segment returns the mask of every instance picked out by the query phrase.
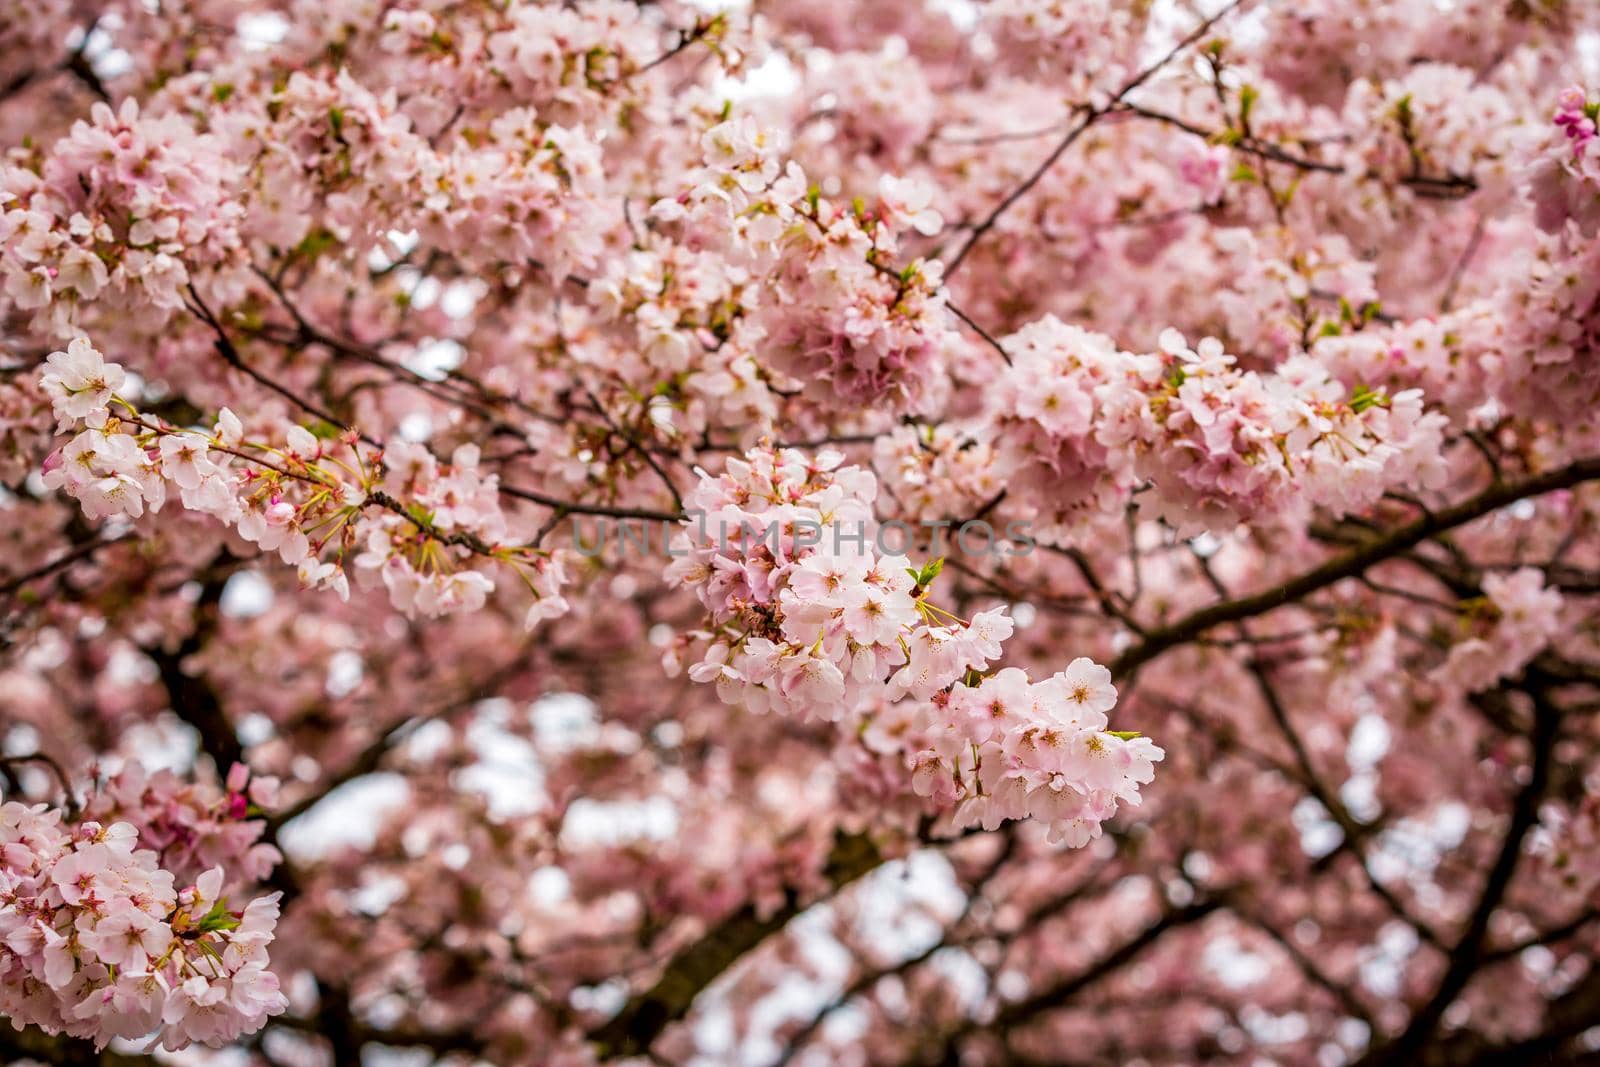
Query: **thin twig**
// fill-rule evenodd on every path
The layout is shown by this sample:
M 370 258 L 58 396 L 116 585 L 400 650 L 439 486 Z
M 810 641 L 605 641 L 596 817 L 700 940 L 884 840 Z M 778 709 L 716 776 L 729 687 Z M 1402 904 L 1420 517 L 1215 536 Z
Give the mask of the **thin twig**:
M 1215 14 L 1204 20 L 1161 58 L 1138 73 L 1117 92 L 1108 105 L 1086 109 L 1080 119 L 1033 172 L 976 225 L 965 243 L 946 265 L 944 276 L 946 282 L 956 272 L 975 246 L 1013 205 L 1030 192 L 1062 156 L 1093 124 L 1117 108 L 1127 96 L 1156 74 L 1181 52 L 1205 35 L 1216 23 L 1241 5 L 1246 0 L 1232 0 Z

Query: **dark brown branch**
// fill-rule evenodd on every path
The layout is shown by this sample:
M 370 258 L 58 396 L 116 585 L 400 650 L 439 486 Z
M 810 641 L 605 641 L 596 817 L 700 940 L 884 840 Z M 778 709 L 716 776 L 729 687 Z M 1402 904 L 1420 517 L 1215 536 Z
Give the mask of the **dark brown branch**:
M 46 768 L 56 779 L 64 797 L 63 806 L 67 812 L 69 819 L 75 818 L 80 807 L 72 787 L 70 778 L 61 765 L 52 757 L 40 751 L 26 754 L 14 756 L 0 756 L 0 770 L 5 770 L 10 779 L 10 768 L 16 765 L 36 763 Z
M 1077 974 L 1065 977 L 1025 998 L 1002 1006 L 988 1024 L 969 1020 L 945 1037 L 943 1044 L 946 1052 L 943 1063 L 959 1063 L 958 1051 L 961 1038 L 980 1030 L 1009 1031 L 1029 1022 L 1038 1016 L 1065 1006 L 1078 993 L 1127 965 L 1171 931 L 1198 922 L 1216 911 L 1221 905 L 1216 899 L 1204 899 L 1167 912 Z
M 540 504 L 570 514 L 582 514 L 618 518 L 627 518 L 674 523 L 682 521 L 686 516 L 682 513 L 673 513 L 655 509 L 615 506 L 564 501 L 536 491 L 509 485 L 500 485 L 500 491 L 506 495 Z
M 1091 562 L 1081 550 L 1076 548 L 1057 549 L 1052 546 L 1044 546 L 1049 550 L 1064 555 L 1070 559 L 1102 608 L 1107 615 L 1120 621 L 1136 634 L 1144 634 L 1144 629 L 1130 614 L 1116 603 L 1115 595 L 1103 583 L 1093 569 Z
M 204 301 L 194 286 L 190 285 L 188 290 L 192 303 L 191 309 L 215 334 L 214 346 L 225 361 L 265 388 L 282 397 L 314 418 L 333 426 L 342 427 L 345 421 L 306 400 L 291 390 L 253 368 L 246 363 L 219 320 Z M 382 447 L 380 442 L 363 435 L 362 439 L 374 447 Z
M 1433 1037 L 1445 1013 L 1483 964 L 1484 946 L 1492 916 L 1503 900 L 1513 878 L 1521 856 L 1524 839 L 1538 820 L 1538 810 L 1550 779 L 1560 714 L 1539 690 L 1530 691 L 1535 711 L 1530 779 L 1517 794 L 1504 838 L 1462 935 L 1450 953 L 1444 974 L 1430 999 L 1414 1015 L 1404 1031 L 1392 1041 L 1377 1046 L 1358 1063 L 1358 1067 L 1399 1067 L 1414 1063 Z
M 1241 919 L 1258 929 L 1273 941 L 1309 980 L 1329 993 L 1347 1014 L 1366 1023 L 1371 1027 L 1374 1023 L 1371 1013 L 1356 995 L 1352 987 L 1334 980 L 1288 936 L 1262 917 L 1234 906 L 1230 910 Z
M 958 319 L 974 332 L 995 351 L 1008 366 L 1012 364 L 1012 359 L 1001 343 L 960 308 L 947 298 L 945 305 Z
M 1157 656 L 1204 633 L 1210 628 L 1263 614 L 1296 601 L 1347 578 L 1357 577 L 1374 565 L 1403 554 L 1420 543 L 1519 501 L 1600 478 L 1600 457 L 1590 457 L 1515 483 L 1495 483 L 1475 496 L 1375 538 L 1345 554 L 1262 592 L 1210 605 L 1150 634 L 1116 658 L 1110 667 L 1116 677 L 1126 677 Z
M 268 823 L 273 831 L 310 810 L 340 786 L 378 770 L 389 752 L 402 740 L 423 724 L 446 717 L 496 695 L 504 683 L 517 672 L 526 668 L 525 648 L 507 664 L 493 671 L 455 698 L 423 714 L 408 716 L 383 731 L 345 765 L 322 781 L 314 792 L 273 814 Z
M 114 537 L 98 539 L 79 545 L 55 559 L 7 580 L 0 587 L 0 596 L 10 596 L 30 582 L 46 577 L 75 563 L 87 559 L 106 547 L 132 538 L 132 533 L 125 533 Z
M 203 648 L 215 631 L 222 594 L 233 561 L 225 553 L 202 572 L 201 593 L 194 609 L 193 631 L 172 650 L 159 646 L 146 646 L 142 651 L 156 666 L 174 713 L 194 728 L 199 736 L 201 751 L 212 760 L 219 778 L 227 775 L 232 765 L 244 762 L 243 747 L 217 693 L 204 678 L 185 669 L 185 661 Z
M 101 100 L 109 103 L 111 99 L 110 93 L 81 49 L 73 50 L 62 68 L 70 73 Z M 86 34 L 85 43 L 89 40 Z
M 636 1056 L 645 1053 L 667 1026 L 684 1016 L 700 993 L 736 961 L 805 910 L 797 893 L 790 889 L 781 908 L 763 918 L 749 904 L 675 956 L 667 964 L 660 978 L 647 990 L 631 998 L 612 1019 L 589 1034 L 602 1057 Z M 879 849 L 866 835 L 838 834 L 824 872 L 829 884 L 835 892 L 866 874 L 884 862 Z
M 1296 154 L 1276 144 L 1248 134 L 1241 136 L 1234 130 L 1220 134 L 1179 117 L 1153 108 L 1131 103 L 1122 103 L 1113 109 L 1113 113 L 1131 115 L 1168 125 L 1215 144 L 1219 143 L 1257 158 L 1279 163 L 1304 171 L 1341 175 L 1350 172 L 1343 165 Z M 1477 190 L 1477 182 L 1473 177 L 1456 175 L 1432 176 L 1419 173 L 1400 178 L 1400 184 L 1419 188 L 1419 194 L 1441 199 Z

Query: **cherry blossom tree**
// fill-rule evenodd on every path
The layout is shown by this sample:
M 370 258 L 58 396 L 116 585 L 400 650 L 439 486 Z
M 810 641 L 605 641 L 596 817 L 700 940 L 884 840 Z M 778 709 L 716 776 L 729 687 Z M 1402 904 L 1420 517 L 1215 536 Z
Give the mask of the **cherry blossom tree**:
M 1246 1064 L 1475 1067 L 1600 1063 L 1600 3 L 1571 0 L 0 0 L 0 1017 L 0 1051 L 10 1063 L 323 1065 Z

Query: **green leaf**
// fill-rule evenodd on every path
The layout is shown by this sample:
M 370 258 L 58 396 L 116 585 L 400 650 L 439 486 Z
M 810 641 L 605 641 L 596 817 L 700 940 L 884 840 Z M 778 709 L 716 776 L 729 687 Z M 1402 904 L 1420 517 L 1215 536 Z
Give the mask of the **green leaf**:
M 1382 390 L 1374 390 L 1364 385 L 1358 385 L 1352 393 L 1349 402 L 1351 409 L 1357 413 L 1363 412 L 1373 407 L 1383 405 L 1387 399 Z
M 1240 120 L 1241 126 L 1247 126 L 1253 108 L 1259 97 L 1259 91 L 1253 85 L 1245 84 L 1240 88 Z
M 1123 740 L 1131 740 L 1142 736 L 1142 733 L 1138 731 L 1109 731 L 1103 731 L 1108 735 Z
M 291 256 L 313 260 L 338 244 L 337 238 L 328 230 L 320 227 L 309 232 L 292 251 Z
M 1412 94 L 1408 93 L 1398 99 L 1394 106 L 1394 114 L 1402 129 L 1409 131 L 1412 127 L 1414 119 L 1412 108 Z
M 916 583 L 918 587 L 925 589 L 937 578 L 942 571 L 944 563 L 944 558 L 940 557 L 929 562 L 919 569 L 906 568 L 906 572 Z
M 927 563 L 920 569 L 906 568 L 907 572 L 921 589 L 926 589 L 934 582 L 942 571 L 945 559 L 941 557 Z
M 198 928 L 203 933 L 234 930 L 240 926 L 240 919 L 226 908 L 226 897 L 217 901 L 206 915 L 199 921 Z

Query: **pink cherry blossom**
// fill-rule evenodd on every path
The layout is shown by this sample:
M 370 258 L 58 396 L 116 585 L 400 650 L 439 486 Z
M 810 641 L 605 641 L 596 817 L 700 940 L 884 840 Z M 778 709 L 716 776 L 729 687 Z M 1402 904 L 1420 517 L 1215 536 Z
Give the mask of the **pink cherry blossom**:
M 0 1061 L 311 1065 L 386 1061 L 516 1067 L 1008 1064 L 1574 1065 L 1594 1059 L 1600 872 L 1600 4 L 1578 0 L 877 0 L 855 3 L 28 0 L 0 13 L 0 870 Z

